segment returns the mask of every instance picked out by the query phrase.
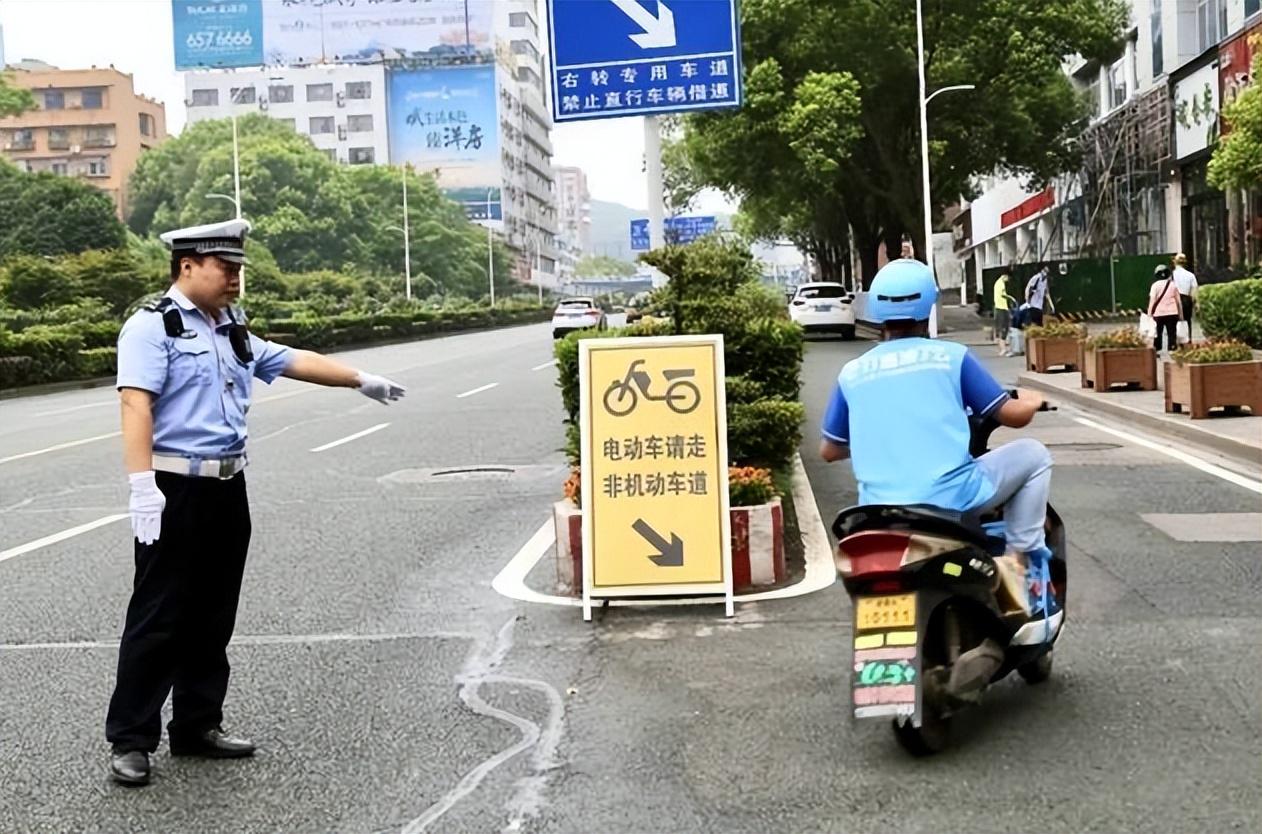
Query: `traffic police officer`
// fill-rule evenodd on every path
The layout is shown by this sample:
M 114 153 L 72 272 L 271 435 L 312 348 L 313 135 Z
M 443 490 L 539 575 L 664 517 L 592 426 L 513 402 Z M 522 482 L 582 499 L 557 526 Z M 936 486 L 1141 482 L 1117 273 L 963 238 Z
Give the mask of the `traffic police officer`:
M 222 709 L 230 671 L 225 649 L 232 635 L 251 528 L 245 481 L 247 418 L 253 377 L 270 383 L 280 375 L 322 385 L 354 388 L 381 403 L 400 399 L 405 389 L 390 380 L 356 370 L 320 354 L 292 349 L 249 334 L 242 315 L 232 304 L 239 292 L 248 222 L 239 220 L 172 231 L 160 237 L 172 250 L 170 289 L 160 301 L 135 313 L 124 325 L 118 341 L 118 388 L 121 395 L 124 456 L 130 484 L 130 512 L 135 540 L 135 578 L 119 652 L 117 680 L 107 716 L 106 735 L 112 746 L 110 770 L 115 781 L 132 786 L 149 783 L 149 754 L 157 748 L 161 732 L 161 709 L 169 693 L 173 693 L 173 719 L 168 726 L 171 754 L 230 759 L 254 754 L 253 743 L 222 732 Z

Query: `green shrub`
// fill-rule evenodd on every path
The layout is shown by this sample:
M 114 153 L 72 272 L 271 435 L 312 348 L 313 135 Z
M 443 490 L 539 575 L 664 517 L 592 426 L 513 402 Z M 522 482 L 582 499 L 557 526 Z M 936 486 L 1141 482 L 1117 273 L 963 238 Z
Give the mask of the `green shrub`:
M 1204 364 L 1220 362 L 1229 362 L 1250 361 L 1253 357 L 1252 352 L 1248 345 L 1234 340 L 1225 340 L 1221 341 L 1206 341 L 1187 344 L 1170 354 L 1177 364 Z
M 1152 340 L 1141 335 L 1136 327 L 1128 327 L 1106 332 L 1087 339 L 1085 345 L 1088 349 L 1097 350 L 1143 348 L 1151 346 Z
M 1041 326 L 1032 326 L 1026 327 L 1024 332 L 1027 339 L 1034 339 L 1085 338 L 1087 334 L 1086 326 L 1058 321 L 1051 321 Z
M 765 399 L 757 402 L 731 404 L 728 408 L 728 457 L 736 463 L 780 469 L 788 466 L 801 443 L 801 424 L 805 417 L 804 408 L 801 403 L 782 399 Z
M 1200 287 L 1197 299 L 1196 316 L 1200 321 L 1206 335 L 1214 339 L 1235 339 L 1262 350 L 1262 279 L 1253 278 Z
M 801 385 L 800 372 L 804 354 L 804 338 L 802 329 L 788 320 L 759 319 L 748 323 L 744 329 L 725 341 L 725 362 L 727 375 L 742 375 L 761 384 L 767 396 L 797 401 Z
M 36 325 L 20 333 L 10 334 L 0 346 L 6 356 L 29 357 L 30 363 L 19 363 L 26 369 L 21 373 L 26 377 L 14 384 L 32 384 L 76 378 L 80 375 L 80 352 L 84 347 L 83 339 L 80 335 L 57 326 Z
M 99 347 L 85 350 L 79 352 L 79 362 L 81 375 L 88 378 L 109 376 L 117 373 L 117 351 L 115 347 Z
M 766 395 L 762 384 L 742 375 L 728 375 L 725 382 L 727 404 L 740 403 L 752 403 L 764 398 Z

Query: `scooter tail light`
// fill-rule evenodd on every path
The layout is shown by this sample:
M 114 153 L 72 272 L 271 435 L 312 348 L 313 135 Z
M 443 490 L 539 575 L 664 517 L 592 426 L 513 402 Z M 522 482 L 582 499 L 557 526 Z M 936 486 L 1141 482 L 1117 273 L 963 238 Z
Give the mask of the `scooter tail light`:
M 888 573 L 897 573 L 902 565 L 911 540 L 910 534 L 878 531 L 865 531 L 848 536 L 839 543 L 835 559 L 838 571 L 844 577 L 855 577 L 867 574 Z

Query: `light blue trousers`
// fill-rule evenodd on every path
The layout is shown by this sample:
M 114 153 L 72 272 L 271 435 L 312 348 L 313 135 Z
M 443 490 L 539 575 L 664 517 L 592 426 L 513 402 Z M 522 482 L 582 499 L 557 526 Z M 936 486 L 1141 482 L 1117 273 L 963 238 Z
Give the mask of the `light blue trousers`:
M 994 496 L 978 510 L 985 512 L 1003 506 L 1007 542 L 1011 551 L 1026 553 L 1045 546 L 1044 528 L 1051 481 L 1052 458 L 1045 446 L 1036 440 L 1022 438 L 988 452 L 976 460 L 977 464 L 996 489 Z

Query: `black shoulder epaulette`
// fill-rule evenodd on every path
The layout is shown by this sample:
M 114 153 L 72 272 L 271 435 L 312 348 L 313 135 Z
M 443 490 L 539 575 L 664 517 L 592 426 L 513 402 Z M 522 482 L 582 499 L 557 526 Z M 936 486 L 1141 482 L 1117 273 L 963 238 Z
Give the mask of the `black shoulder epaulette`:
M 178 307 L 170 296 L 164 296 L 153 303 L 145 305 L 140 309 L 150 312 L 161 314 L 166 335 L 171 338 L 190 338 L 196 334 L 184 328 L 181 314 Z

